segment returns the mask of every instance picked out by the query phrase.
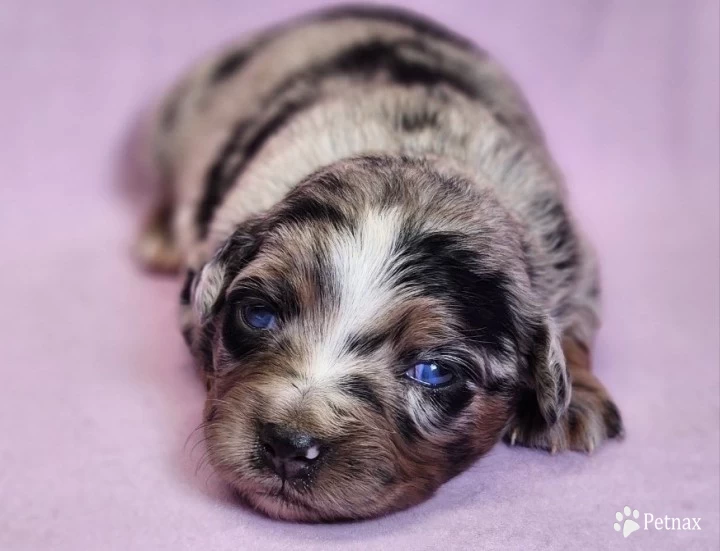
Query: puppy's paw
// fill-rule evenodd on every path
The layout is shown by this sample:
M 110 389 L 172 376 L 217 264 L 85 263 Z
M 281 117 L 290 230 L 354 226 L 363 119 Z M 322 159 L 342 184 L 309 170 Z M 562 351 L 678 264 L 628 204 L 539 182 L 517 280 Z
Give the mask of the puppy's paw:
M 134 253 L 137 260 L 143 268 L 150 271 L 172 273 L 177 272 L 181 263 L 181 256 L 174 244 L 166 235 L 159 231 L 145 230 L 138 239 L 134 248 Z
M 624 433 L 622 420 L 619 411 L 602 386 L 579 381 L 572 384 L 572 399 L 567 409 L 554 425 L 549 426 L 539 414 L 533 411 L 533 407 L 521 407 L 509 425 L 504 438 L 508 444 L 544 449 L 552 453 L 568 450 L 591 453 L 607 439 L 622 437 Z
M 134 247 L 134 255 L 139 264 L 146 270 L 157 272 L 174 273 L 179 270 L 182 259 L 169 226 L 169 216 L 163 209 L 154 212 L 138 237 Z

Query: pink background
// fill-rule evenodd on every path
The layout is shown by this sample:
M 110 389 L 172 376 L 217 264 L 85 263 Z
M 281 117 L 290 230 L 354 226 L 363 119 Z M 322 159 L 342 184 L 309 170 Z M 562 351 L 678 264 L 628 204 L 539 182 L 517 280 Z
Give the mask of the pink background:
M 557 456 L 500 445 L 486 458 L 442 488 L 434 499 L 412 510 L 370 522 L 313 526 L 271 521 L 234 504 L 206 468 L 195 472 L 203 451 L 184 442 L 199 421 L 203 395 L 174 322 L 178 282 L 138 273 L 127 255 L 137 213 L 118 184 L 118 159 L 135 113 L 194 57 L 243 31 L 301 11 L 319 2 L 187 0 L 5 0 L 0 6 L 0 230 L 2 268 L 0 272 L 0 549 L 118 550 L 139 549 L 415 549 L 710 549 L 718 547 L 719 525 L 719 210 L 718 1 L 417 1 L 413 5 L 479 41 L 504 62 L 525 89 L 546 128 L 550 142 L 570 182 L 575 208 L 603 256 L 606 319 L 597 347 L 597 369 L 624 413 L 628 435 L 625 443 L 611 443 L 589 457 L 571 453 Z M 614 513 L 626 505 L 657 516 L 702 517 L 702 532 L 640 531 L 625 540 L 613 530 Z

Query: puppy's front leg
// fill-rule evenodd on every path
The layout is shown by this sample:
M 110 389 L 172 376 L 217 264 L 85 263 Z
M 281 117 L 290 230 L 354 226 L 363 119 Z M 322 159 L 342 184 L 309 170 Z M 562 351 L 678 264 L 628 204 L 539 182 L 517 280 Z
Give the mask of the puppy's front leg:
M 545 449 L 553 453 L 564 450 L 570 450 L 590 453 L 607 439 L 623 436 L 623 423 L 618 409 L 604 387 L 591 371 L 590 356 L 588 349 L 573 338 L 565 338 L 563 342 L 563 350 L 571 384 L 571 400 L 567 409 L 554 425 L 549 426 L 531 405 L 520 403 L 515 417 L 509 424 L 505 439 L 509 444 Z
M 182 262 L 181 254 L 173 234 L 173 222 L 174 208 L 169 199 L 164 199 L 154 206 L 136 242 L 134 251 L 137 259 L 144 268 L 150 271 L 173 273 L 178 271 Z

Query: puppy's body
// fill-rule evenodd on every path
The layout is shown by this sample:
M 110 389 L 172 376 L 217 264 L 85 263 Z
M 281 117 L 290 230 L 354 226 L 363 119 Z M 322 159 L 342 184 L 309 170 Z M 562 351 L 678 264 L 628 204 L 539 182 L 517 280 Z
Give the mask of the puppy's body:
M 370 516 L 414 503 L 487 450 L 504 433 L 511 442 L 551 449 L 588 450 L 622 431 L 617 410 L 589 370 L 589 350 L 598 322 L 598 284 L 595 260 L 567 212 L 564 188 L 536 121 L 520 92 L 494 61 L 468 41 L 425 19 L 398 10 L 345 7 L 324 12 L 260 33 L 195 67 L 174 89 L 158 113 L 154 134 L 154 157 L 163 183 L 161 200 L 140 245 L 140 254 L 154 268 L 187 268 L 181 324 L 189 344 L 209 377 L 207 433 L 213 465 L 254 505 L 276 516 L 305 519 Z M 311 436 L 322 456 L 294 476 L 268 472 L 264 444 L 267 425 Z M 406 367 L 425 361 L 447 366 L 454 382 L 430 388 L 406 383 Z M 265 306 L 272 301 L 273 331 L 253 332 L 235 311 L 247 312 L 249 297 Z

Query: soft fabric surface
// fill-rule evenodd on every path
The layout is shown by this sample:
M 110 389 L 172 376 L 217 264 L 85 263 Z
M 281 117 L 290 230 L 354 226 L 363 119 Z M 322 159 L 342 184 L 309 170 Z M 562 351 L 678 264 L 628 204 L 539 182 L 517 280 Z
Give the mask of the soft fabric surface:
M 719 543 L 719 346 L 718 1 L 703 1 L 419 1 L 412 4 L 479 41 L 504 62 L 521 83 L 544 124 L 553 149 L 569 180 L 572 200 L 603 261 L 606 313 L 596 352 L 596 369 L 623 411 L 628 437 L 587 457 L 573 452 L 556 456 L 498 445 L 494 451 L 420 507 L 374 521 L 331 525 L 300 525 L 269 520 L 237 505 L 206 468 L 197 470 L 203 451 L 189 435 L 200 420 L 203 393 L 174 322 L 178 282 L 137 272 L 127 253 L 138 216 L 117 169 L 135 113 L 195 56 L 246 30 L 304 10 L 317 2 L 186 0 L 6 0 L 0 4 L 0 176 L 0 238 L 2 242 L 0 334 L 0 549 L 117 550 L 140 549 L 387 549 L 715 549 Z M 643 530 L 644 516 L 701 517 L 702 532 Z M 627 505 L 640 511 L 641 530 L 625 539 L 613 529 L 615 513 Z

